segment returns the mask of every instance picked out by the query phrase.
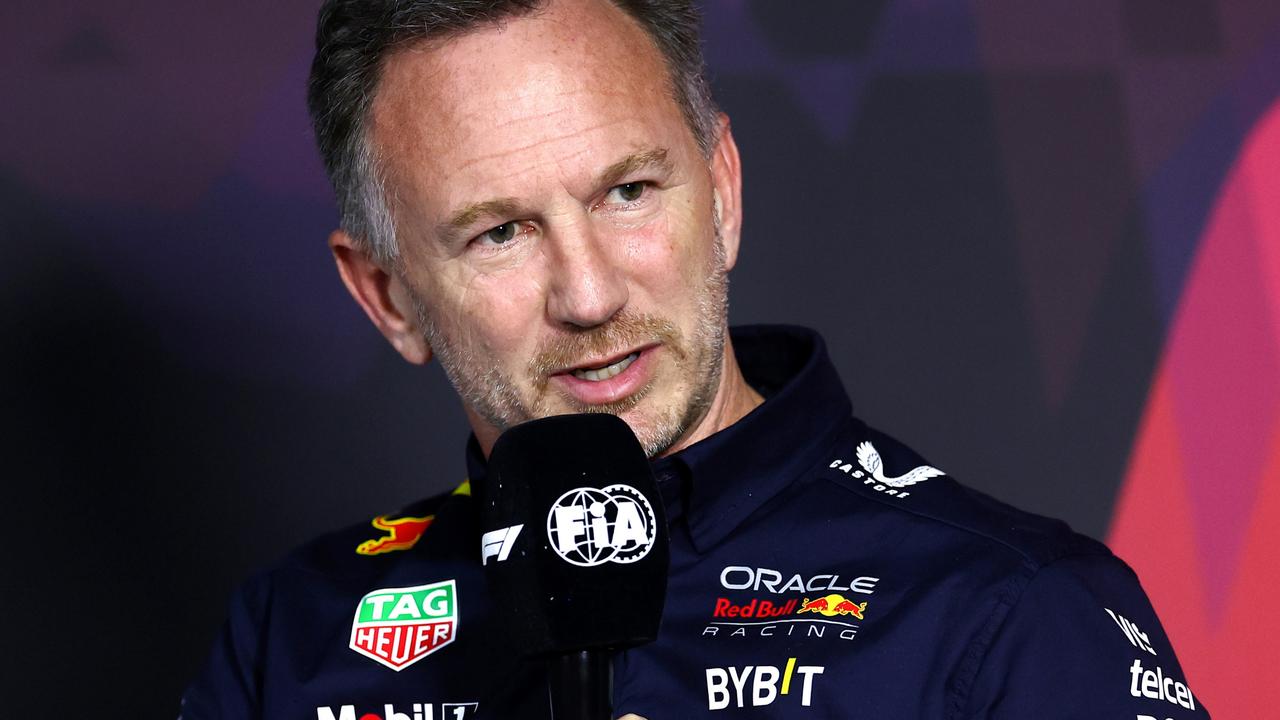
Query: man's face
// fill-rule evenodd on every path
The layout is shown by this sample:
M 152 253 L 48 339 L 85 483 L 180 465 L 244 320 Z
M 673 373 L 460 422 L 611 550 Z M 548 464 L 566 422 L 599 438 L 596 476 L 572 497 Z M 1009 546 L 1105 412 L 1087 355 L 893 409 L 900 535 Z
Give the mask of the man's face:
M 701 419 L 719 389 L 726 324 L 726 272 L 737 254 L 736 222 L 728 244 L 719 235 L 715 194 L 719 174 L 702 155 L 670 91 L 661 56 L 638 27 L 607 2 L 559 0 L 538 13 L 442 42 L 419 44 L 388 57 L 372 111 L 371 136 L 384 164 L 402 260 L 398 273 L 422 333 L 458 390 L 483 441 L 512 425 L 537 417 L 570 412 L 612 412 L 627 421 L 651 455 L 666 450 Z

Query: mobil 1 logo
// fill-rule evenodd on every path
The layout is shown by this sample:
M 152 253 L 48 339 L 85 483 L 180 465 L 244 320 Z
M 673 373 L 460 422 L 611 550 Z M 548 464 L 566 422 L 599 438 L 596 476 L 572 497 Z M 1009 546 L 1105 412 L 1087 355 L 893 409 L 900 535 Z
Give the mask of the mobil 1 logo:
M 478 709 L 478 702 L 455 702 L 436 705 L 429 703 L 415 703 L 399 705 L 386 703 L 380 708 L 381 712 L 370 712 L 358 713 L 357 706 L 349 704 L 343 705 L 336 709 L 330 706 L 317 706 L 317 720 L 472 720 Z

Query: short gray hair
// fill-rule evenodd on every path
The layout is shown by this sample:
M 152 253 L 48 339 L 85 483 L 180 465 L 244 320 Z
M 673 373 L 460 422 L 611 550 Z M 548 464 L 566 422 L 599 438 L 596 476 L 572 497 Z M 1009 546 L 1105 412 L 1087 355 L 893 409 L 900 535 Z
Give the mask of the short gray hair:
M 390 267 L 399 262 L 399 250 L 380 160 L 368 135 L 368 117 L 385 58 L 396 49 L 421 40 L 456 36 L 509 18 L 523 16 L 545 5 L 548 0 L 326 0 L 320 11 L 308 90 L 308 105 L 319 149 L 337 197 L 342 227 L 363 250 Z M 691 0 L 608 0 L 637 21 L 664 57 L 674 96 L 704 156 L 708 157 L 716 141 L 717 112 L 706 77 L 699 36 L 699 14 Z

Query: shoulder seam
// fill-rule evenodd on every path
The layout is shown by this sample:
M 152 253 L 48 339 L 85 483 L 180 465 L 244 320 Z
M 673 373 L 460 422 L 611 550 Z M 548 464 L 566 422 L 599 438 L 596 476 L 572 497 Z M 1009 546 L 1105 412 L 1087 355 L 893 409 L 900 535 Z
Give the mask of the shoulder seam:
M 995 639 L 1009 616 L 1025 596 L 1027 589 L 1044 570 L 1064 560 L 1082 557 L 1114 558 L 1116 556 L 1082 552 L 1076 553 L 1067 552 L 1039 564 L 1029 559 L 1014 573 L 1000 590 L 997 606 L 992 612 L 982 631 L 971 643 L 965 654 L 954 686 L 949 690 L 948 717 L 959 720 L 965 717 L 964 713 L 974 682 L 985 665 L 986 659 Z
M 1033 565 L 1042 566 L 1072 554 L 1086 555 L 1091 554 L 1103 554 L 1082 552 L 1074 553 L 1069 548 L 1042 560 L 1037 560 L 1033 554 L 1011 542 L 970 527 L 911 508 L 898 503 L 893 503 L 879 496 L 861 492 L 845 483 L 839 478 L 824 477 L 831 483 L 861 498 L 873 501 L 882 506 L 940 524 L 945 525 L 967 534 L 985 539 L 994 544 L 1004 546 Z M 967 489 L 948 474 L 946 478 L 962 491 Z

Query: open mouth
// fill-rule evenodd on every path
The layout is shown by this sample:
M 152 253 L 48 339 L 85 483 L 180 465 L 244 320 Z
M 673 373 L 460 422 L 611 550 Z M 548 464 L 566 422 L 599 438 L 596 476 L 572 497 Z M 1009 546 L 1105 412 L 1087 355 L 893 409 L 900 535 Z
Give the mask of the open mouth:
M 574 369 L 570 372 L 575 378 L 593 382 L 597 382 L 609 379 L 623 372 L 638 358 L 640 353 L 636 351 L 631 353 L 620 359 L 608 364 L 592 368 L 580 368 Z

